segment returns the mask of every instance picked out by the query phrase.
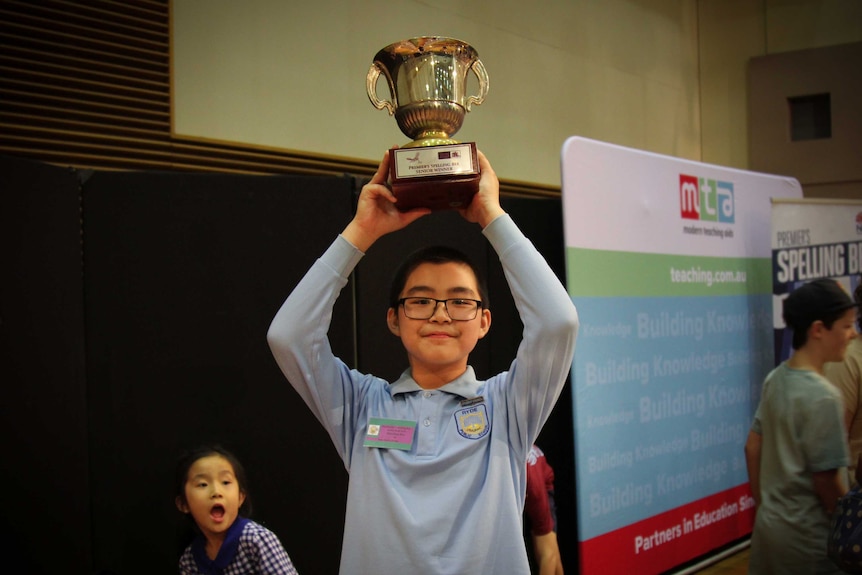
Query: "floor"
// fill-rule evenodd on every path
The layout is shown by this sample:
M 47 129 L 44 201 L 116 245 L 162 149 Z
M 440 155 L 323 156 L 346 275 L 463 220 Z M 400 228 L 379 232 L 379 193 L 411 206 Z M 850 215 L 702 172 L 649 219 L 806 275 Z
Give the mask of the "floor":
M 746 549 L 738 553 L 728 557 L 718 563 L 700 571 L 698 571 L 698 575 L 747 575 L 749 551 L 750 550 Z

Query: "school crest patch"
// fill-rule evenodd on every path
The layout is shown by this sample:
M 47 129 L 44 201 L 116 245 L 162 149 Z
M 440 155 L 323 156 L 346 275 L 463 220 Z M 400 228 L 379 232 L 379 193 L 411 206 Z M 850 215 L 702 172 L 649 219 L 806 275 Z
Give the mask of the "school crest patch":
M 460 435 L 469 439 L 479 439 L 487 435 L 490 428 L 488 420 L 486 407 L 483 403 L 457 411 L 454 415 L 457 429 Z

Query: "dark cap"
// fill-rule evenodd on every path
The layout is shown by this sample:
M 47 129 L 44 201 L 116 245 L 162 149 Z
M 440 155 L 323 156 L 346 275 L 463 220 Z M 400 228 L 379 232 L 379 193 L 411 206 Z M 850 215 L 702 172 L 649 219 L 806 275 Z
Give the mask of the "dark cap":
M 803 285 L 791 292 L 783 304 L 783 319 L 788 326 L 795 330 L 807 330 L 812 323 L 819 320 L 824 321 L 832 320 L 851 308 L 858 307 L 859 303 L 855 302 L 840 284 L 832 279 L 823 278 L 814 280 Z

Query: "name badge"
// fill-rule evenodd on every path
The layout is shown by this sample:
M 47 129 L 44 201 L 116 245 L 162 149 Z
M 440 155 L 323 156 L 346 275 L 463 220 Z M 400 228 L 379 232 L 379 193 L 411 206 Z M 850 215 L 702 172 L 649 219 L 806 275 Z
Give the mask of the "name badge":
M 460 401 L 460 407 L 469 407 L 485 402 L 484 397 L 480 395 L 476 397 Z
M 412 446 L 415 430 L 417 422 L 412 421 L 381 418 L 370 418 L 364 443 L 365 447 L 387 448 L 391 449 L 410 450 Z

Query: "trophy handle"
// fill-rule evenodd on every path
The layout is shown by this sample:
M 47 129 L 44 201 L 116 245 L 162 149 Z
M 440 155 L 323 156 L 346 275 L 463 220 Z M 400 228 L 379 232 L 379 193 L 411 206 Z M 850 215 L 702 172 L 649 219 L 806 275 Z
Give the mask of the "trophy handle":
M 366 84 L 367 94 L 373 106 L 379 110 L 386 108 L 390 116 L 394 115 L 395 108 L 391 102 L 387 100 L 380 100 L 377 95 L 376 86 L 381 70 L 380 66 L 374 61 L 369 70 L 366 79 Z
M 483 102 L 488 92 L 489 84 L 488 74 L 481 60 L 477 59 L 472 64 L 471 69 L 477 76 L 479 83 L 479 96 L 468 96 L 465 107 L 467 112 L 471 111 L 471 104 L 481 105 Z

